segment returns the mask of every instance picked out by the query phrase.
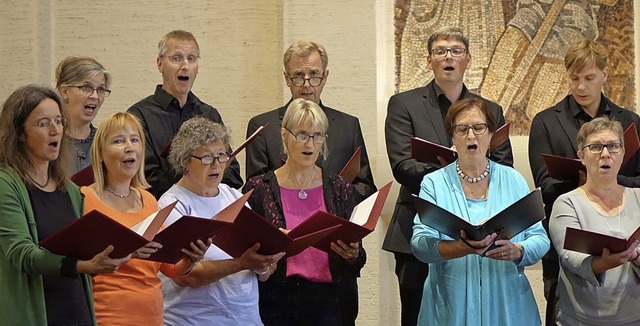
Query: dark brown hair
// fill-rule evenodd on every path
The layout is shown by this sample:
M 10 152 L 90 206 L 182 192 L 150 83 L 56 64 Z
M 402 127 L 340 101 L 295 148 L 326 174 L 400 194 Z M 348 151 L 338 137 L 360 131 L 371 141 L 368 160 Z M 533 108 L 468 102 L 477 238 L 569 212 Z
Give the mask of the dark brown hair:
M 487 125 L 489 131 L 493 133 L 496 129 L 496 122 L 495 118 L 491 112 L 490 108 L 488 104 L 485 100 L 478 98 L 466 98 L 455 102 L 449 108 L 445 117 L 445 128 L 449 136 L 453 138 L 454 130 L 454 123 L 457 116 L 462 112 L 473 109 L 473 108 L 477 108 L 484 114 Z

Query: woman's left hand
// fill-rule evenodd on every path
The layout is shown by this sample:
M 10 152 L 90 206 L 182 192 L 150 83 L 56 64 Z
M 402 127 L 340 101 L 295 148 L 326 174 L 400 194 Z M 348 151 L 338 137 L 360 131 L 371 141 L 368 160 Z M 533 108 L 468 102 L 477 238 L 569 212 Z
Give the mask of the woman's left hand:
M 186 248 L 182 248 L 182 252 L 189 257 L 192 263 L 194 264 L 203 259 L 206 252 L 210 246 L 212 242 L 212 238 L 208 238 L 205 244 L 202 240 L 198 240 L 195 242 L 190 242 L 190 249 Z
M 508 240 L 496 240 L 495 243 L 496 247 L 488 251 L 485 255 L 487 257 L 498 260 L 505 260 L 509 261 L 514 260 L 518 260 L 522 258 L 522 253 L 520 249 L 512 242 Z
M 331 242 L 331 249 L 344 259 L 348 261 L 353 261 L 359 256 L 360 252 L 359 243 L 357 242 L 348 244 L 348 245 L 341 240 L 336 241 L 338 242 Z

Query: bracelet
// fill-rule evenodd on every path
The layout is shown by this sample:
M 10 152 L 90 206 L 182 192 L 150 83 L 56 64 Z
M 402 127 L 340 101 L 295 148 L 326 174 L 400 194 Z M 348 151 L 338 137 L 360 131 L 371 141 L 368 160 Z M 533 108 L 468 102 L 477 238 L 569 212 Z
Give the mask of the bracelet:
M 524 256 L 524 248 L 522 244 L 518 243 L 514 243 L 514 244 L 519 250 L 521 255 L 520 258 L 521 260 Z
M 254 269 L 253 271 L 258 275 L 264 275 L 268 273 L 269 272 L 269 268 L 268 268 L 263 271 L 259 271 Z

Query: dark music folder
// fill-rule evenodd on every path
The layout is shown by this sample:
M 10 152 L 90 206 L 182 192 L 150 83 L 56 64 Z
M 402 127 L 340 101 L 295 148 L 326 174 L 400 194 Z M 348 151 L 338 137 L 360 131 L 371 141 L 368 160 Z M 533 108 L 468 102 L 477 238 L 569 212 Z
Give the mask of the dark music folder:
M 71 181 L 77 185 L 79 187 L 88 186 L 94 183 L 94 176 L 93 172 L 92 165 L 90 164 L 74 174 L 70 177 Z
M 494 232 L 498 234 L 496 240 L 510 239 L 524 230 L 545 218 L 541 193 L 540 189 L 536 189 L 525 196 L 492 217 L 477 225 L 472 224 L 452 213 L 428 201 L 414 195 L 414 202 L 422 223 L 433 228 L 446 235 L 456 240 L 460 239 L 460 230 L 465 230 L 469 239 L 476 240 L 481 240 Z
M 348 220 L 323 211 L 317 211 L 288 234 L 294 236 L 298 233 L 306 233 L 318 229 L 331 227 L 335 225 L 341 226 L 325 237 L 319 240 L 312 246 L 328 253 L 332 251 L 330 247 L 331 242 L 335 242 L 340 239 L 347 244 L 357 242 L 373 232 L 380 216 L 386 199 L 392 186 L 392 182 L 390 182 L 356 206 Z
M 106 215 L 96 210 L 91 211 L 39 242 L 40 247 L 56 254 L 73 257 L 83 260 L 89 260 L 102 251 L 109 245 L 114 245 L 114 250 L 109 256 L 113 258 L 123 258 L 150 242 L 162 225 L 177 202 L 174 203 L 151 215 L 131 229 Z
M 495 150 L 509 139 L 510 131 L 510 123 L 506 123 L 495 131 L 490 141 L 489 152 L 491 152 Z
M 625 153 L 623 159 L 622 165 L 623 167 L 640 148 L 640 141 L 635 123 L 636 122 L 632 122 L 629 127 L 625 130 L 624 135 L 624 143 Z
M 625 250 L 636 240 L 640 239 L 640 227 L 638 227 L 630 237 L 626 239 L 620 238 L 591 231 L 568 227 L 567 226 L 563 248 L 569 250 L 580 252 L 592 255 L 598 256 L 602 255 L 602 250 L 606 247 L 613 253 L 618 253 Z
M 215 219 L 231 223 L 231 224 L 212 238 L 214 244 L 234 258 L 240 257 L 248 248 L 252 247 L 255 243 L 259 242 L 261 246 L 258 252 L 264 255 L 270 255 L 282 252 L 286 252 L 286 257 L 294 256 L 315 243 L 329 234 L 339 227 L 339 225 L 325 226 L 303 232 L 297 232 L 295 228 L 286 234 L 277 228 L 264 218 L 243 204 L 232 207 L 224 214 L 215 216 Z M 253 191 L 248 192 L 243 197 L 245 201 L 249 198 Z
M 361 166 L 361 147 L 358 147 L 352 156 L 343 168 L 339 174 L 341 176 L 350 183 L 353 183 L 356 177 L 360 174 Z
M 233 158 L 258 136 L 269 124 L 270 123 L 265 123 L 267 124 L 263 125 L 256 129 L 256 131 L 251 135 L 241 144 L 230 154 L 230 157 Z
M 451 148 L 438 144 L 416 137 L 410 137 L 411 147 L 411 157 L 421 162 L 435 164 L 440 165 L 440 161 L 436 158 L 440 156 L 448 163 L 454 162 L 457 157 L 457 152 Z
M 569 158 L 550 154 L 542 153 L 542 157 L 547 168 L 549 176 L 555 179 L 568 181 L 572 181 L 577 182 L 579 179 L 579 171 L 582 170 L 586 172 L 586 168 L 579 159 Z

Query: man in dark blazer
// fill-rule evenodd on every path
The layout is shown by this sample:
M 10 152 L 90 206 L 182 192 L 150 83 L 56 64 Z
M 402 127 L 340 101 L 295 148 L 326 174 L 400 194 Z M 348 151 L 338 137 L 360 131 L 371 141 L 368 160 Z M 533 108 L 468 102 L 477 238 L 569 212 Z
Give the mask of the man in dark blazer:
M 573 45 L 565 55 L 565 65 L 570 94 L 554 106 L 538 113 L 532 121 L 529 139 L 529 161 L 536 187 L 541 187 L 546 216 L 543 225 L 547 231 L 553 204 L 559 196 L 576 188 L 585 182 L 585 175 L 583 174 L 580 181 L 567 181 L 555 179 L 550 176 L 540 154 L 545 153 L 571 158 L 577 158 L 576 138 L 578 131 L 583 124 L 597 117 L 605 115 L 620 122 L 625 130 L 633 122 L 640 129 L 639 116 L 635 113 L 620 107 L 611 101 L 601 93 L 608 74 L 606 49 L 602 45 L 590 40 L 582 40 Z M 546 325 L 555 325 L 557 295 L 555 294 L 558 281 L 559 267 L 557 253 L 552 246 L 548 253 L 542 259 L 544 290 L 547 301 L 546 312 Z M 640 187 L 640 153 L 636 153 L 619 171 L 618 183 L 628 187 Z
M 464 72 L 471 62 L 471 55 L 468 48 L 469 42 L 460 29 L 447 26 L 437 31 L 429 37 L 427 43 L 429 54 L 427 58 L 429 66 L 434 72 L 435 78 L 425 87 L 418 88 L 392 96 L 389 101 L 385 127 L 385 136 L 388 155 L 394 177 L 401 185 L 400 191 L 389 227 L 382 248 L 395 254 L 396 266 L 395 270 L 399 283 L 402 308 L 402 325 L 416 325 L 422 297 L 423 285 L 428 273 L 428 265 L 418 260 L 411 252 L 410 243 L 414 218 L 416 213 L 411 194 L 418 194 L 421 181 L 425 175 L 440 168 L 441 166 L 414 160 L 410 154 L 410 137 L 417 137 L 449 147 L 453 144 L 444 127 L 444 118 L 450 105 L 460 99 L 479 96 L 469 92 L 463 82 Z M 511 166 L 513 162 L 510 142 L 508 141 L 492 152 L 490 158 L 494 161 Z M 499 127 L 506 123 L 501 108 L 498 104 L 488 101 Z
M 328 55 L 323 46 L 311 41 L 296 41 L 285 51 L 283 60 L 285 81 L 291 92 L 292 98 L 286 105 L 268 112 L 256 116 L 249 120 L 247 131 L 247 137 L 254 133 L 259 127 L 269 122 L 268 127 L 252 142 L 246 147 L 246 179 L 280 168 L 286 159 L 282 146 L 281 133 L 281 125 L 283 117 L 289 104 L 293 99 L 302 98 L 315 102 L 324 110 L 329 122 L 327 143 L 328 153 L 328 158 L 323 161 L 321 156 L 316 164 L 329 173 L 339 174 L 357 149 L 361 147 L 360 173 L 352 183 L 356 193 L 356 198 L 358 202 L 377 191 L 373 179 L 366 148 L 358 118 L 324 105 L 319 99 L 328 77 Z M 343 284 L 339 286 L 343 325 L 354 325 L 358 310 L 357 287 L 356 280 L 344 279 Z

